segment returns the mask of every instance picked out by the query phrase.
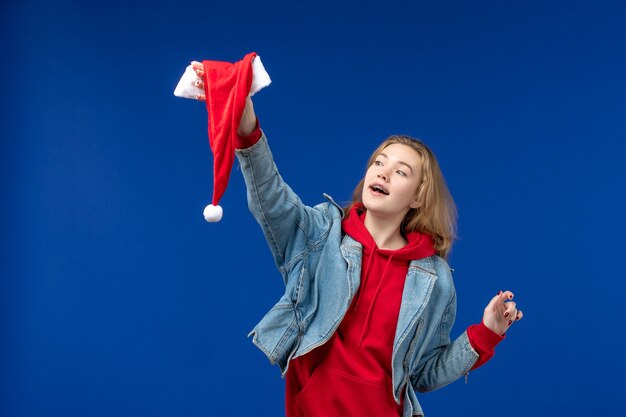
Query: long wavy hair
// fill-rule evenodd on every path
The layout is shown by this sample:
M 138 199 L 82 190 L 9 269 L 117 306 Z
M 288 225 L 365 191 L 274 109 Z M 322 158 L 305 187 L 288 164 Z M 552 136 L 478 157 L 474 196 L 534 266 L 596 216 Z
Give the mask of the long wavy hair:
M 447 258 L 450 252 L 456 236 L 457 216 L 456 206 L 447 186 L 436 158 L 431 150 L 420 140 L 404 135 L 393 135 L 386 138 L 370 157 L 367 164 L 367 169 L 374 163 L 378 155 L 388 146 L 394 144 L 403 144 L 416 151 L 420 157 L 422 166 L 421 175 L 421 183 L 416 191 L 419 204 L 418 208 L 410 208 L 401 224 L 401 233 L 414 231 L 429 234 L 435 242 L 435 249 L 440 257 Z M 362 194 L 365 180 L 364 176 L 354 190 L 351 203 L 345 208 L 347 213 L 356 203 L 362 203 Z

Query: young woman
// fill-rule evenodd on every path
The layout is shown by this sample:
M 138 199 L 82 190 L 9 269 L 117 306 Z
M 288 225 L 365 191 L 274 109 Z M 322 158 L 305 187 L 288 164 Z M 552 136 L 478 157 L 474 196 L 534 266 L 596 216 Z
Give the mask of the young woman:
M 286 376 L 286 413 L 288 417 L 407 416 L 423 414 L 416 393 L 439 389 L 488 361 L 510 326 L 522 317 L 510 291 L 500 291 L 485 308 L 481 323 L 471 326 L 453 342 L 449 339 L 456 312 L 456 295 L 450 269 L 446 260 L 454 239 L 456 214 L 454 205 L 434 155 L 422 142 L 405 136 L 393 136 L 384 141 L 372 154 L 364 177 L 355 190 L 352 204 L 345 210 L 332 200 L 314 207 L 305 206 L 279 175 L 263 133 L 260 129 L 249 98 L 239 128 L 238 157 L 247 187 L 250 210 L 260 224 L 287 289 L 279 301 L 252 331 L 253 341 Z M 197 72 L 202 76 L 202 64 L 194 63 Z

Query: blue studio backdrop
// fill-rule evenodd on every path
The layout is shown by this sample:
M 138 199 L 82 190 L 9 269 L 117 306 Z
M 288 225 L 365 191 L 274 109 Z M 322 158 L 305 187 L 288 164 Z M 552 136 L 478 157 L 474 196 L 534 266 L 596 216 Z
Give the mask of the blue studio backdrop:
M 625 293 L 623 261 L 626 197 L 626 1 L 489 1 L 287 2 L 61 1 L 7 0 L 0 7 L 2 100 L 0 162 L 1 206 L 0 321 L 0 415 L 4 417 L 197 416 L 283 416 L 284 379 L 246 336 L 282 293 L 282 282 L 259 229 L 247 209 L 243 181 L 235 163 L 228 189 L 221 202 L 226 214 L 219 224 L 206 224 L 201 212 L 212 196 L 212 161 L 207 138 L 207 116 L 203 104 L 172 96 L 176 83 L 191 59 L 239 60 L 249 51 L 258 51 L 274 83 L 255 97 L 255 107 L 283 176 L 307 204 L 318 204 L 325 192 L 346 203 L 372 150 L 390 133 L 406 133 L 423 139 L 436 152 L 459 211 L 459 238 L 451 256 L 459 302 L 453 338 L 481 318 L 484 306 L 500 289 L 512 289 L 526 317 L 511 329 L 492 361 L 463 380 L 419 397 L 428 416 L 622 416 L 625 363 L 620 341 L 625 317 L 621 302 Z

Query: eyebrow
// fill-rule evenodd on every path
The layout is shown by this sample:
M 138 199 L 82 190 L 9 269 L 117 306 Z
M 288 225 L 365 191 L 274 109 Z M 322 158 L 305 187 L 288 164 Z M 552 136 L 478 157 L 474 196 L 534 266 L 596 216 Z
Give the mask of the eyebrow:
M 407 163 L 402 161 L 398 161 L 398 163 L 407 167 L 411 172 L 411 174 L 414 174 L 412 167 Z M 385 153 L 382 152 L 378 154 L 380 155 L 378 156 L 382 156 L 388 159 L 389 159 L 387 155 Z

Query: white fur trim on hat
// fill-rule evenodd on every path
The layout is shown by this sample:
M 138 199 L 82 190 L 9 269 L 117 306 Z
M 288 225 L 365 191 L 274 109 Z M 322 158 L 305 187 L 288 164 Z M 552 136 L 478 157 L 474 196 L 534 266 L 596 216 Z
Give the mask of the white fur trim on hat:
M 257 92 L 271 84 L 271 79 L 269 75 L 265 69 L 261 60 L 260 56 L 257 55 L 252 61 L 253 78 L 252 81 L 249 96 L 253 96 Z
M 186 69 L 183 75 L 179 81 L 174 91 L 174 96 L 197 100 L 198 95 L 205 95 L 204 89 L 200 88 L 195 83 L 202 80 L 196 73 L 191 64 Z M 257 55 L 252 61 L 253 78 L 252 81 L 249 95 L 252 96 L 259 91 L 271 84 L 271 79 L 262 62 L 260 56 Z
M 186 69 L 184 73 L 176 87 L 174 91 L 174 95 L 178 97 L 193 99 L 197 99 L 197 95 L 205 95 L 205 90 L 196 86 L 196 81 L 201 81 L 201 79 L 196 73 L 191 64 Z

